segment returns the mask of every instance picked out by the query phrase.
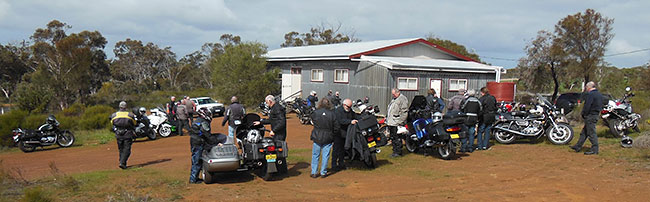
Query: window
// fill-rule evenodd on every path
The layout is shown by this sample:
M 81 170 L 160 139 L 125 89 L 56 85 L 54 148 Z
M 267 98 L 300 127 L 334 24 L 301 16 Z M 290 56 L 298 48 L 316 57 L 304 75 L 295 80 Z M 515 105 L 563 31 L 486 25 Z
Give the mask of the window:
M 449 91 L 457 91 L 460 89 L 467 89 L 467 79 L 450 79 L 449 82 Z
M 397 81 L 397 85 L 398 89 L 403 90 L 417 90 L 417 88 L 418 78 L 414 78 L 398 77 Z
M 311 72 L 311 81 L 317 81 L 322 82 L 323 80 L 323 69 L 312 69 Z
M 347 83 L 350 81 L 348 80 L 349 70 L 347 69 L 335 69 L 334 78 L 334 82 L 337 83 Z

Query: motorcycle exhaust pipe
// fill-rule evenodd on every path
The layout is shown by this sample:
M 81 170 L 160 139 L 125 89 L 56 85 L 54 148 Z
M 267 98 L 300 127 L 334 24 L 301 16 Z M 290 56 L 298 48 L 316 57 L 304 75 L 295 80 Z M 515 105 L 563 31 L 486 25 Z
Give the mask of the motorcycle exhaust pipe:
M 262 166 L 264 164 L 260 161 L 258 161 L 257 164 L 258 166 Z
M 512 133 L 523 136 L 529 136 L 531 135 L 527 135 L 518 131 L 511 130 L 506 128 L 496 126 L 492 128 L 497 129 Z
M 381 151 L 381 149 L 377 148 L 376 151 L 376 152 L 378 155 Z
M 277 163 L 278 164 L 280 165 L 284 163 L 283 162 L 282 160 L 278 160 Z

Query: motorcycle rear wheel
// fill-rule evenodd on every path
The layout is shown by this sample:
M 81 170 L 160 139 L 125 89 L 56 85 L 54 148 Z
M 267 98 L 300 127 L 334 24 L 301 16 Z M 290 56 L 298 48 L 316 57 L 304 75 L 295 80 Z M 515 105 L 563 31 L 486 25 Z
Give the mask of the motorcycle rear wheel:
M 36 146 L 30 145 L 25 144 L 24 141 L 20 141 L 18 144 L 19 147 L 21 151 L 22 151 L 26 153 L 33 152 L 36 148 Z
M 493 130 L 495 140 L 501 144 L 510 144 L 516 140 L 516 136 L 513 134 L 508 133 L 504 131 L 498 129 L 494 129 L 496 130 Z M 497 125 L 497 126 L 505 128 L 507 127 L 507 124 L 501 124 Z
M 624 136 L 625 132 L 624 126 L 623 125 L 623 121 L 618 119 L 615 119 L 608 121 L 609 125 L 608 126 L 612 135 L 617 138 L 621 138 Z
M 438 153 L 442 159 L 446 160 L 450 160 L 455 159 L 456 155 L 456 148 L 454 143 L 451 140 L 448 142 L 443 146 L 437 148 L 438 152 Z
M 170 124 L 164 123 L 160 126 L 159 131 L 159 133 L 161 137 L 168 137 L 172 132 L 171 128 L 172 126 Z
M 213 183 L 215 179 L 214 178 L 214 173 L 211 173 L 207 171 L 204 169 L 202 169 L 202 174 L 203 180 L 205 184 L 209 184 Z
M 149 131 L 147 135 L 147 138 L 150 140 L 155 140 L 157 138 L 157 134 L 153 131 Z
M 377 160 L 376 153 L 371 153 L 369 157 L 370 158 L 365 161 L 366 166 L 371 169 L 376 168 L 377 164 Z
M 63 131 L 58 137 L 57 140 L 57 144 L 62 147 L 68 147 L 72 146 L 75 140 L 75 138 L 73 134 L 71 132 L 67 131 Z

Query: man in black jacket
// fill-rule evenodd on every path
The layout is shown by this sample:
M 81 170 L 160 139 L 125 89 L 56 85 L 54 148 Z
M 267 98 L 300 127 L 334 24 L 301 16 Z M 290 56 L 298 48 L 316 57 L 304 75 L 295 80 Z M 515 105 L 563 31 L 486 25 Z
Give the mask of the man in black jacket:
M 131 146 L 133 141 L 133 137 L 135 137 L 134 131 L 136 122 L 135 119 L 135 115 L 127 110 L 127 103 L 123 101 L 119 103 L 119 111 L 112 114 L 109 118 L 113 126 L 112 130 L 115 132 L 119 153 L 119 166 L 122 170 L 127 168 L 127 161 L 130 155 L 131 151 Z
M 235 127 L 240 125 L 243 118 L 245 114 L 245 110 L 243 106 L 238 102 L 238 98 L 234 95 L 231 99 L 231 104 L 227 110 L 226 109 L 225 117 L 223 120 L 221 125 L 224 126 L 227 121 L 228 125 L 228 135 L 230 139 L 230 140 L 234 140 Z
M 603 97 L 596 88 L 596 85 L 592 80 L 585 85 L 585 91 L 587 92 L 585 96 L 585 100 L 583 108 L 581 115 L 584 120 L 584 126 L 581 132 L 580 137 L 576 145 L 570 147 L 576 152 L 580 152 L 581 149 L 587 138 L 588 138 L 592 145 L 590 151 L 585 152 L 584 155 L 589 155 L 598 154 L 599 150 L 598 144 L 598 140 L 596 132 L 596 124 L 598 120 L 598 116 L 603 107 Z
M 461 111 L 467 115 L 467 119 L 465 123 L 468 133 L 468 137 L 462 139 L 462 146 L 459 152 L 473 152 L 474 148 L 473 147 L 476 128 L 476 124 L 478 123 L 478 114 L 481 112 L 482 108 L 480 100 L 475 97 L 476 91 L 471 88 L 468 92 L 468 96 L 462 103 L 461 107 Z
M 210 135 L 211 130 L 210 125 L 212 117 L 210 111 L 205 108 L 200 108 L 197 113 L 199 115 L 197 119 L 193 121 L 193 123 L 190 129 L 191 162 L 191 170 L 190 174 L 189 183 L 202 183 L 198 176 L 202 166 L 200 158 L 203 150 L 203 146 L 206 138 Z
M 339 124 L 336 120 L 337 118 L 332 110 L 332 106 L 327 98 L 322 98 L 318 105 L 318 108 L 311 116 L 314 128 L 312 130 L 310 138 L 313 142 L 311 168 L 311 178 L 317 178 L 319 174 L 323 178 L 327 177 L 327 164 L 335 134 L 339 134 Z M 318 173 L 318 169 L 319 157 L 321 161 L 320 173 Z
M 332 167 L 335 171 L 347 169 L 344 163 L 345 149 L 344 150 L 347 133 L 347 130 L 349 126 L 357 123 L 356 114 L 351 110 L 352 102 L 350 99 L 345 99 L 342 104 L 342 106 L 335 109 L 336 118 L 340 127 L 340 133 L 334 135 L 333 151 L 332 158 Z
M 271 124 L 271 130 L 270 134 L 274 140 L 278 140 L 285 141 L 286 137 L 286 113 L 284 107 L 283 107 L 275 102 L 275 97 L 269 94 L 265 99 L 266 104 L 271 107 L 268 119 L 263 119 L 260 121 L 255 121 L 253 125 L 266 124 Z
M 495 97 L 489 94 L 487 87 L 482 87 L 480 92 L 482 96 L 479 100 L 481 104 L 482 108 L 480 117 L 481 121 L 478 132 L 477 136 L 478 136 L 477 140 L 478 148 L 476 149 L 483 150 L 487 150 L 490 138 L 491 129 L 492 125 L 495 121 L 495 117 L 497 109 Z

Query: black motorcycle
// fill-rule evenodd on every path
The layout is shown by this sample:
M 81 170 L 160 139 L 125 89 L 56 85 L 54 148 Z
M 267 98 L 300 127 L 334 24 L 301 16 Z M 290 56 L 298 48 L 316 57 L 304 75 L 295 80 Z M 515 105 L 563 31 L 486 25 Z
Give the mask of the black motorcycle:
M 502 112 L 497 115 L 497 119 L 492 128 L 495 140 L 502 144 L 509 144 L 520 138 L 528 138 L 536 140 L 546 135 L 547 139 L 554 145 L 568 144 L 574 136 L 573 130 L 562 111 L 540 95 L 538 93 L 536 103 L 533 109 L 525 111 Z
M 292 109 L 296 112 L 297 116 L 302 124 L 311 124 L 311 115 L 315 109 L 314 107 L 310 106 L 307 105 L 307 101 L 302 99 L 303 98 L 296 98 L 292 104 Z
M 35 151 L 36 147 L 40 147 L 49 146 L 55 144 L 55 143 L 62 147 L 69 147 L 74 144 L 75 139 L 74 135 L 70 131 L 66 130 L 61 130 L 59 127 L 59 123 L 51 114 L 47 119 L 45 124 L 41 125 L 37 130 L 25 130 L 18 128 L 12 131 L 13 135 L 13 140 L 15 144 L 19 147 L 21 151 L 26 152 L 30 152 Z
M 432 154 L 435 150 L 442 159 L 449 160 L 456 158 L 457 149 L 461 144 L 460 139 L 465 138 L 468 134 L 464 125 L 467 117 L 464 113 L 457 111 L 452 111 L 444 115 L 439 112 L 432 113 L 426 109 L 426 98 L 423 96 L 416 96 L 411 103 L 409 110 L 409 114 L 407 118 L 407 133 L 404 139 L 407 150 L 412 153 L 422 150 L 427 154 Z
M 348 129 L 348 133 L 346 137 L 345 149 L 351 160 L 361 160 L 369 168 L 375 168 L 378 166 L 376 155 L 382 151 L 378 148 L 386 145 L 388 140 L 384 133 L 379 133 L 379 124 L 375 115 L 374 114 L 378 112 L 378 109 L 372 107 L 368 107 L 358 113 L 358 121 L 355 125 L 350 125 Z
M 135 121 L 136 119 L 135 134 L 134 139 L 139 138 L 146 137 L 150 140 L 154 140 L 157 138 L 157 134 L 155 130 L 154 131 L 152 127 L 150 121 L 146 115 L 146 108 L 142 107 L 138 109 L 140 110 L 133 110 L 136 115 Z

